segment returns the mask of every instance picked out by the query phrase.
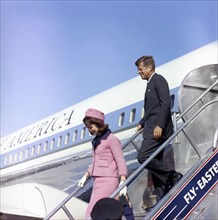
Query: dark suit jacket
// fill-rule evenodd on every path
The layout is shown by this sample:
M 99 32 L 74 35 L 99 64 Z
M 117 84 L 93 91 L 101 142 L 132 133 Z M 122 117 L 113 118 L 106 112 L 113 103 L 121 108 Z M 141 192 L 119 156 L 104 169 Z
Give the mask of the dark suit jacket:
M 164 77 L 156 73 L 155 73 L 147 84 L 147 87 L 145 92 L 144 103 L 144 116 L 139 123 L 142 127 L 146 128 L 143 133 L 144 138 L 146 138 L 147 134 L 149 133 L 151 134 L 156 126 L 163 128 L 162 140 L 163 139 L 167 139 L 173 132 L 173 127 L 171 115 L 171 109 L 170 95 L 168 83 Z

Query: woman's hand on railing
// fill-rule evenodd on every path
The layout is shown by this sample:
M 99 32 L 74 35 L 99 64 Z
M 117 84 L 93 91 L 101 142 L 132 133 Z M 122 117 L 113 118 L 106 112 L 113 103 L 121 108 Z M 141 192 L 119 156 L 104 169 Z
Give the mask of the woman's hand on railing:
M 85 183 L 88 178 L 85 174 L 79 181 L 78 185 L 79 187 L 83 187 Z
M 126 186 L 124 187 L 123 187 L 121 191 L 119 193 L 120 197 L 122 195 L 126 196 L 127 192 L 127 186 Z M 124 182 L 125 181 L 120 181 L 119 188 Z

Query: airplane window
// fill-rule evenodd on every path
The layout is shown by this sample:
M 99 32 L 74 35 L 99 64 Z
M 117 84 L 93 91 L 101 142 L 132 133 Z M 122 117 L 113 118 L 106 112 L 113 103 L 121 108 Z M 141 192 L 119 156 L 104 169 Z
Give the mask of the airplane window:
M 28 156 L 29 150 L 29 146 L 26 150 L 25 154 L 25 158 L 29 157 Z
M 142 119 L 144 115 L 144 107 L 142 107 L 141 116 Z
M 10 154 L 9 161 L 10 164 L 12 161 L 12 154 Z
M 48 144 L 47 146 L 47 142 L 45 142 L 43 147 L 43 151 L 46 152 L 47 148 Z M 38 144 L 40 145 L 40 150 L 42 146 L 42 143 Z
M 65 144 L 68 144 L 69 140 L 70 133 L 67 133 L 66 137 L 65 138 Z
M 4 165 L 8 164 L 7 163 L 7 156 L 5 156 L 4 161 Z
M 130 114 L 130 121 L 129 119 L 130 123 L 133 123 L 135 120 L 136 113 L 136 109 L 135 108 L 133 109 L 132 110 Z
M 50 145 L 50 149 L 53 149 L 54 148 L 55 138 L 53 138 Z
M 33 156 L 35 152 L 35 145 L 34 145 L 31 150 L 31 156 Z
M 60 147 L 62 142 L 62 136 L 59 136 L 58 141 L 57 147 Z
M 17 161 L 18 153 L 16 152 L 15 154 L 14 161 Z
M 117 125 L 122 126 L 123 125 L 125 116 L 125 115 L 124 111 L 123 114 L 122 112 L 119 118 L 119 124 Z
M 73 136 L 73 142 L 75 142 L 77 138 L 78 130 L 75 130 Z
M 38 146 L 37 153 L 40 154 L 41 146 L 41 142 Z
M 81 139 L 84 139 L 85 135 L 86 128 L 84 127 L 81 132 Z
M 23 156 L 23 150 L 21 150 L 20 155 L 20 160 L 22 160 Z
M 44 152 L 46 152 L 48 148 L 48 142 L 47 140 L 44 144 Z
M 47 150 L 48 148 L 48 141 L 46 141 L 44 145 L 45 148 L 45 145 Z
M 48 146 L 47 142 L 45 142 L 43 147 L 43 151 L 46 152 Z M 40 142 L 40 145 L 39 143 L 41 149 L 42 145 Z

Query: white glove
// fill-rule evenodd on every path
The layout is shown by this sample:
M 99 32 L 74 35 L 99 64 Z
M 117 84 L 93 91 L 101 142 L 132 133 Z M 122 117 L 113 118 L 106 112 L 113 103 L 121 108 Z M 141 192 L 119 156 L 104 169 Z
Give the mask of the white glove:
M 125 196 L 127 193 L 127 186 L 126 186 L 124 187 L 123 187 L 121 191 L 119 193 L 120 196 L 123 195 Z M 125 181 L 120 181 L 119 188 L 124 182 Z
M 79 187 L 83 187 L 87 179 L 86 175 L 84 175 L 80 180 L 78 184 Z

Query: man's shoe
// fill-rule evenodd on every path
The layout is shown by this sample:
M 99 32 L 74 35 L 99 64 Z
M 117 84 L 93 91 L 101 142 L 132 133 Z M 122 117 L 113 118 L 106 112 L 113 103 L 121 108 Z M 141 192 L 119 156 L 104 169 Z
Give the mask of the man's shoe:
M 156 206 L 154 205 L 155 206 L 145 208 L 146 213 L 147 212 L 150 212 L 152 209 L 153 208 Z

